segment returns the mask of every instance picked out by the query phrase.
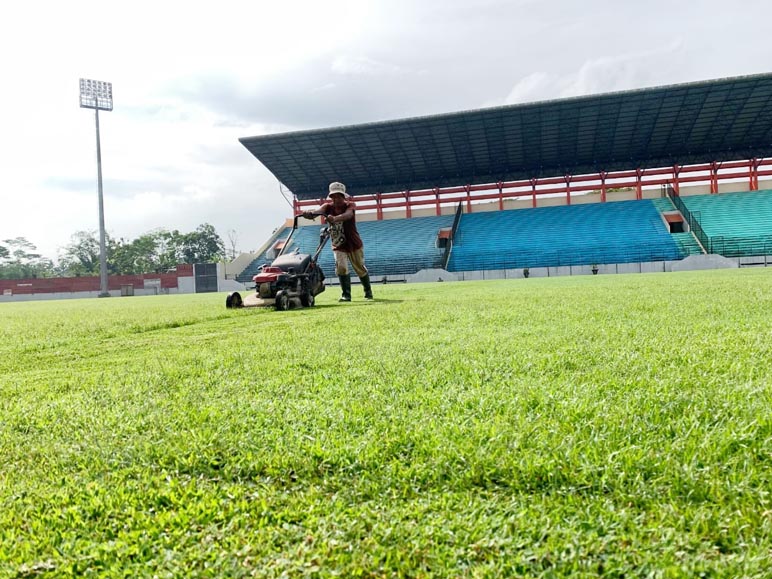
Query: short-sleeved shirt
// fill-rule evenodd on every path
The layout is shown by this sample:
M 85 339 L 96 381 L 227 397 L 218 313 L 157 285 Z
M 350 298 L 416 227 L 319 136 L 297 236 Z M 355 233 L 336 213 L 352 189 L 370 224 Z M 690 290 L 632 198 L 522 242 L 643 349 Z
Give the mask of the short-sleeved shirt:
M 355 213 L 356 207 L 354 202 L 350 201 L 346 201 L 346 205 L 339 210 L 331 203 L 327 203 L 321 206 L 320 211 L 325 216 L 329 215 L 334 216 L 341 215 L 351 208 L 353 215 L 351 219 L 341 222 L 334 223 L 329 225 L 332 246 L 335 251 L 342 251 L 346 253 L 351 253 L 363 247 L 362 241 L 356 227 L 355 218 Z

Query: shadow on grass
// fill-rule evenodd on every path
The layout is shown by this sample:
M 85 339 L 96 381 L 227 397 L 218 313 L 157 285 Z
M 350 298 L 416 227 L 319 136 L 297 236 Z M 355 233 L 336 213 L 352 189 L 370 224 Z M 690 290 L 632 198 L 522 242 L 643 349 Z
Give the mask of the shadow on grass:
M 389 299 L 383 299 L 377 298 L 371 301 L 355 300 L 348 302 L 339 302 L 320 304 L 316 304 L 312 309 L 316 309 L 340 307 L 366 307 L 378 305 L 387 305 L 401 303 L 405 300 Z M 310 308 L 302 308 L 306 310 Z
M 401 303 L 405 300 L 385 299 L 381 299 L 377 298 L 371 301 L 357 300 L 345 303 L 337 302 L 332 303 L 316 304 L 312 308 L 305 307 L 295 308 L 291 308 L 289 312 L 306 311 L 325 310 L 329 308 L 341 308 L 360 307 L 383 306 Z M 278 311 L 272 306 L 262 306 L 258 307 L 253 306 L 249 307 L 237 308 L 227 311 L 223 317 L 229 317 L 228 312 L 241 312 L 249 310 L 253 311 L 261 311 L 275 313 L 283 313 Z

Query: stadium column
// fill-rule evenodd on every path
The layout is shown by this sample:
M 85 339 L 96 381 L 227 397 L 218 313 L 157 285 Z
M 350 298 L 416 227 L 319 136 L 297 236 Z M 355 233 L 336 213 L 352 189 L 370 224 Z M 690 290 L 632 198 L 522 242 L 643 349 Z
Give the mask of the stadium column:
M 677 164 L 673 166 L 673 178 L 672 187 L 673 191 L 676 196 L 680 196 L 680 192 L 679 175 L 681 169 L 680 165 Z
M 504 208 L 503 197 L 503 183 L 498 181 L 497 185 L 499 194 L 499 209 L 501 212 Z
M 539 180 L 531 178 L 530 181 L 532 189 L 532 207 L 535 208 L 537 207 L 536 194 L 536 188 L 538 181 Z
M 718 169 L 718 164 L 714 160 L 710 165 L 710 194 L 718 194 L 718 177 L 717 173 Z
M 406 190 L 403 194 L 404 194 L 406 201 L 406 218 L 411 218 L 412 216 L 411 204 L 410 195 L 410 190 Z
M 468 184 L 464 186 L 466 193 L 467 209 L 467 213 L 471 213 L 472 211 L 471 196 L 471 185 Z
M 750 160 L 749 171 L 749 188 L 752 192 L 758 190 L 758 173 L 759 161 L 756 157 Z
M 642 200 L 642 180 L 643 170 L 637 167 L 635 171 L 636 173 L 636 200 Z
M 565 175 L 564 178 L 566 185 L 566 197 L 567 205 L 571 205 L 571 189 L 570 185 L 572 177 L 571 175 Z
M 375 195 L 376 200 L 376 204 L 377 220 L 383 220 L 382 192 L 377 192 Z
M 601 202 L 606 202 L 607 198 L 606 177 L 608 173 L 602 170 L 599 174 L 601 182 Z
M 436 213 L 436 217 L 441 215 L 440 198 L 440 191 L 438 187 L 434 187 L 433 191 L 435 195 Z

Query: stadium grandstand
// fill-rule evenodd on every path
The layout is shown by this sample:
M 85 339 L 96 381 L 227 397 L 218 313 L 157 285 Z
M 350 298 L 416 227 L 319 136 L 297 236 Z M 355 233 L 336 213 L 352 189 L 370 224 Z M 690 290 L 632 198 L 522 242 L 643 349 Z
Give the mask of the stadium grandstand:
M 772 265 L 772 180 L 772 131 L 772 74 L 755 75 L 357 125 L 242 138 L 240 142 L 292 192 L 295 215 L 323 203 L 329 181 L 343 181 L 357 203 L 357 223 L 366 247 L 366 259 L 372 275 L 397 281 L 422 271 L 522 273 L 522 269 L 542 269 L 547 273 L 586 273 L 600 266 L 610 271 L 667 271 L 673 264 L 693 255 L 716 254 L 729 258 L 753 258 L 745 263 Z M 285 246 L 291 226 L 290 219 L 271 236 L 236 279 L 246 283 Z M 312 252 L 318 243 L 319 222 L 299 228 L 284 251 Z M 324 252 L 319 264 L 329 276 L 334 268 L 331 252 Z

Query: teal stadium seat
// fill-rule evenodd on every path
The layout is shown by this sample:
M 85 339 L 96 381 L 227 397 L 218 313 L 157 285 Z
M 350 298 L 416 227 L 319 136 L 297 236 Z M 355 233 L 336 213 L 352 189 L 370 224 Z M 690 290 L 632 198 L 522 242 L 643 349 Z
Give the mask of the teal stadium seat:
M 709 252 L 731 257 L 759 255 L 772 255 L 772 190 L 757 191 L 711 195 L 689 196 L 681 198 L 688 209 L 694 214 L 709 239 Z

